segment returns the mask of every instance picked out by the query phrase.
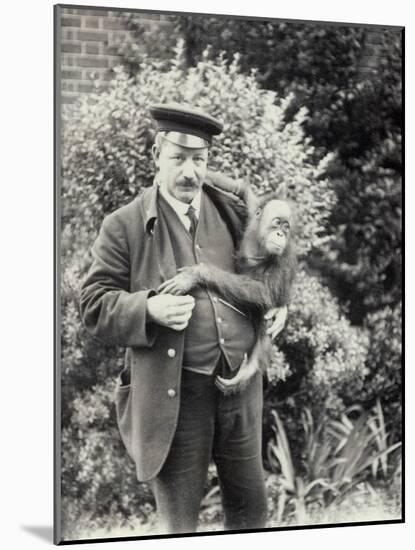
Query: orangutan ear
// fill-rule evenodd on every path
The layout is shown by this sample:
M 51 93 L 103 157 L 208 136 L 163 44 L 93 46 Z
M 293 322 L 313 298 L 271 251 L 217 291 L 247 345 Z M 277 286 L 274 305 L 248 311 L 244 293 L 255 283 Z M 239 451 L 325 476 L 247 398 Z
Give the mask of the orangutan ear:
M 260 208 L 258 208 L 255 213 L 255 217 L 258 218 L 260 217 L 262 213 L 262 209 Z

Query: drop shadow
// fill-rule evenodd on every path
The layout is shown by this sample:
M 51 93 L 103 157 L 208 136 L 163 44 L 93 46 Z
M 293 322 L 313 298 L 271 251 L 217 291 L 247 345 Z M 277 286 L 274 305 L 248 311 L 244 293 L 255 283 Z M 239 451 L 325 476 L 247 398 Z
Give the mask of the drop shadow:
M 36 536 L 38 538 L 50 543 L 53 543 L 53 526 L 31 526 L 25 525 L 20 527 L 25 531 L 31 534 Z

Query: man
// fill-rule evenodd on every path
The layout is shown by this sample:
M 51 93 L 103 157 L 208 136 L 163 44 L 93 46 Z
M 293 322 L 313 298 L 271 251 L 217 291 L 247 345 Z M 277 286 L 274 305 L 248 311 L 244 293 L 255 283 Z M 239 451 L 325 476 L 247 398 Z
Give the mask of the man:
M 153 188 L 147 189 L 137 199 L 106 217 L 93 248 L 93 263 L 82 288 L 81 309 L 84 323 L 89 333 L 126 348 L 126 364 L 117 393 L 117 418 L 122 438 L 130 455 L 135 462 L 138 481 L 149 481 L 154 493 L 161 522 L 161 533 L 195 532 L 209 463 L 212 457 L 217 467 L 224 509 L 226 529 L 261 528 L 266 522 L 266 497 L 261 455 L 262 378 L 259 372 L 247 388 L 233 396 L 224 396 L 215 385 L 216 374 L 231 378 L 254 345 L 253 327 L 245 314 L 213 293 L 201 288 L 187 296 L 157 295 L 159 284 L 175 275 L 179 267 L 207 261 L 232 272 L 234 250 L 241 233 L 243 221 L 235 211 L 233 197 L 205 183 L 210 142 L 213 136 L 222 132 L 222 124 L 202 111 L 171 104 L 155 106 L 150 110 L 158 128 L 153 154 L 157 170 Z

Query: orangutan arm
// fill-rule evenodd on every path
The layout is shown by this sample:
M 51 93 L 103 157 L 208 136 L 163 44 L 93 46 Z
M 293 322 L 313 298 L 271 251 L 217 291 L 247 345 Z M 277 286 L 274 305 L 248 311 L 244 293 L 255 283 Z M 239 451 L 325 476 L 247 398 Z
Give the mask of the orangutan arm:
M 242 179 L 233 179 L 220 172 L 214 172 L 208 169 L 207 177 L 209 182 L 211 183 L 216 187 L 226 192 L 231 193 L 241 199 L 247 206 L 249 217 L 252 217 L 257 208 L 258 200 L 251 186 L 247 182 Z
M 187 294 L 190 290 L 199 285 L 214 291 L 223 299 L 242 309 L 264 313 L 274 305 L 271 300 L 271 296 L 265 283 L 252 277 L 247 275 L 228 272 L 210 264 L 197 264 L 197 265 L 181 268 L 176 276 L 165 282 L 157 289 L 161 293 L 168 293 L 176 295 L 180 295 Z

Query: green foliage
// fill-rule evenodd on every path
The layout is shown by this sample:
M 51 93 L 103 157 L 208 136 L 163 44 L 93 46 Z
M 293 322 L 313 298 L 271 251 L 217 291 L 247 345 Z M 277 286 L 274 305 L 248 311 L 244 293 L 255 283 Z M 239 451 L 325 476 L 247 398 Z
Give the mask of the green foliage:
M 278 501 L 278 511 L 277 520 L 278 524 L 281 522 L 285 508 L 286 503 L 292 503 L 294 507 L 294 512 L 299 523 L 303 523 L 306 518 L 306 506 L 309 501 L 316 498 L 313 494 L 317 488 L 324 488 L 328 485 L 323 478 L 316 478 L 306 483 L 301 476 L 296 475 L 295 468 L 291 455 L 288 439 L 281 421 L 277 413 L 273 411 L 274 420 L 276 425 L 274 428 L 275 434 L 275 442 L 270 441 L 268 445 L 268 453 L 269 463 L 275 472 L 276 466 L 281 476 L 281 482 L 283 490 Z
M 280 475 L 283 491 L 280 495 L 278 505 L 277 520 L 279 524 L 288 505 L 291 509 L 290 513 L 295 515 L 297 524 L 307 523 L 310 505 L 326 508 L 338 503 L 358 484 L 367 478 L 371 467 L 374 478 L 379 470 L 375 467 L 379 461 L 385 461 L 388 455 L 400 447 L 400 443 L 386 446 L 383 437 L 379 438 L 379 434 L 385 435 L 381 427 L 383 415 L 379 401 L 375 409 L 360 413 L 356 419 L 352 420 L 356 407 L 342 414 L 340 420 L 333 420 L 315 425 L 310 409 L 304 408 L 301 418 L 304 433 L 303 454 L 304 469 L 299 470 L 292 455 L 288 438 L 282 422 L 277 412 L 273 410 L 274 426 L 273 424 L 274 437 L 268 442 L 268 461 L 273 472 Z
M 179 37 L 172 22 L 165 21 L 164 23 L 149 20 L 142 14 L 138 15 L 131 12 L 120 12 L 118 16 L 123 26 L 129 30 L 129 35 L 128 39 L 122 38 L 114 40 L 113 46 L 118 56 L 122 57 L 122 63 L 130 75 L 134 75 L 139 72 L 143 63 L 146 63 L 149 58 L 153 60 L 169 59 Z M 156 33 L 159 39 L 154 39 Z M 169 20 L 174 20 L 174 17 L 170 17 Z
M 110 379 L 105 382 L 97 385 L 79 395 L 68 405 L 71 411 L 70 422 L 62 433 L 62 474 L 63 524 L 64 538 L 77 538 L 88 517 L 88 531 L 104 527 L 111 527 L 107 524 L 109 516 L 113 524 L 127 525 L 138 520 L 145 521 L 154 508 L 153 498 L 147 485 L 137 483 L 134 464 L 124 451 L 116 423 L 115 412 L 112 397 L 115 387 L 114 379 Z
M 278 353 L 271 367 L 271 386 L 268 392 L 269 406 L 287 407 L 287 415 L 291 416 L 294 427 L 298 419 L 298 412 L 303 404 L 312 403 L 316 413 L 336 415 L 343 411 L 349 399 L 354 398 L 362 391 L 367 370 L 365 366 L 368 343 L 367 334 L 359 328 L 352 327 L 328 289 L 323 286 L 316 277 L 301 269 L 296 277 L 286 325 L 278 340 Z M 277 368 L 277 376 L 273 375 Z
M 296 466 L 300 468 L 304 442 L 303 436 L 297 428 L 301 423 L 301 411 L 306 407 L 310 407 L 315 418 L 321 423 L 330 418 L 338 418 L 350 404 L 355 402 L 364 390 L 366 377 L 369 371 L 367 365 L 368 333 L 360 328 L 351 326 L 337 302 L 326 287 L 322 285 L 317 276 L 312 275 L 302 269 L 298 272 L 295 282 L 286 325 L 277 340 L 277 349 L 269 370 L 269 384 L 266 391 L 264 424 L 263 428 L 265 441 L 272 437 L 273 410 L 278 410 L 290 438 L 293 457 Z
M 69 259 L 62 273 L 61 290 L 61 359 L 60 364 L 61 370 L 62 411 L 61 426 L 66 427 L 70 421 L 70 417 L 72 413 L 71 402 L 80 392 L 89 388 L 116 375 L 122 368 L 124 355 L 121 350 L 107 345 L 101 341 L 96 341 L 86 331 L 81 321 L 79 306 L 80 284 L 81 276 L 84 271 L 85 260 L 81 261 L 78 255 Z
M 399 440 L 401 436 L 401 428 L 402 370 L 402 307 L 400 303 L 394 308 L 386 307 L 382 310 L 368 316 L 364 324 L 370 335 L 370 345 L 366 361 L 366 367 L 368 371 L 363 390 L 356 397 L 356 401 L 363 403 L 374 404 L 378 397 L 382 402 L 385 414 L 385 422 L 390 430 L 393 441 Z

